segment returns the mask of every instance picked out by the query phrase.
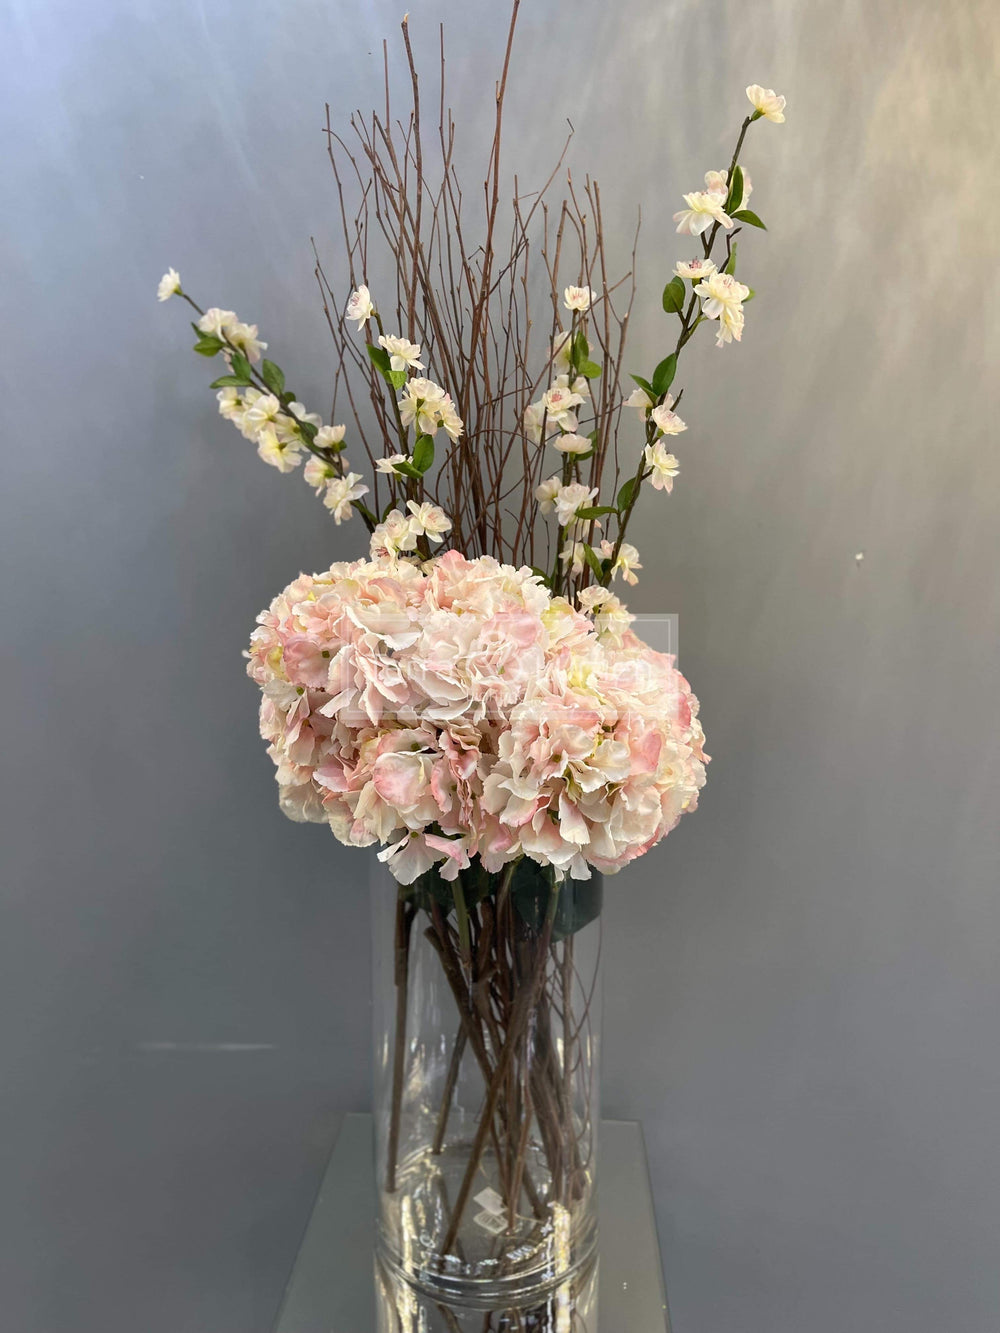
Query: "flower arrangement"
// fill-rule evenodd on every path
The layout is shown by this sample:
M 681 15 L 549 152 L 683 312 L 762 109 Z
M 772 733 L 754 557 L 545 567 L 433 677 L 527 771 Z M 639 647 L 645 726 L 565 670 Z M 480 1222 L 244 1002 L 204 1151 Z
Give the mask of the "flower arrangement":
M 407 20 L 402 25 L 411 103 L 404 119 L 393 118 L 387 71 L 384 111 L 353 115 L 347 140 L 327 121 L 325 138 L 340 210 L 344 279 L 332 284 L 317 252 L 315 274 L 337 362 L 332 408 L 326 420 L 298 400 L 255 326 L 220 308 L 201 309 L 170 268 L 159 284 L 160 301 L 178 296 L 195 310 L 196 353 L 225 363 L 214 383 L 219 410 L 279 473 L 301 472 L 338 525 L 359 519 L 368 532 L 368 553 L 292 582 L 257 619 L 247 669 L 261 689 L 260 727 L 276 769 L 282 811 L 295 820 L 327 823 L 343 844 L 374 845 L 397 882 L 391 973 L 396 997 L 387 1111 L 379 1132 L 385 1177 L 381 1227 L 398 1265 L 422 1278 L 556 1272 L 593 1209 L 594 984 L 584 984 L 578 937 L 600 912 L 599 880 L 646 852 L 696 806 L 707 763 L 697 701 L 673 660 L 641 642 L 615 586 L 636 584 L 643 563 L 627 532 L 640 499 L 666 504 L 680 471 L 680 356 L 704 325 L 720 349 L 741 341 L 753 289 L 737 276 L 739 233 L 765 226 L 749 205 L 753 185 L 740 159 L 751 124 L 784 121 L 784 98 L 753 84 L 728 167 L 709 171 L 672 220 L 697 253 L 676 263 L 661 292 L 665 342 L 651 368 L 624 384 L 629 319 L 637 293 L 635 234 L 625 275 L 612 277 L 598 182 L 562 171 L 569 141 L 544 187 L 501 203 L 501 134 L 519 0 L 515 0 L 496 95 L 496 118 L 479 211 L 473 220 L 455 168 L 456 128 L 445 102 L 443 44 L 436 134 L 429 133 Z M 439 975 L 459 1018 L 433 1115 L 422 1079 L 435 1061 L 414 1056 L 419 1008 L 409 976 L 423 938 L 440 963 Z M 477 1078 L 471 1127 L 453 1133 L 458 1171 L 448 1176 L 449 1124 L 460 1120 L 462 1072 L 470 1062 Z M 503 1241 L 497 1254 L 464 1222 L 474 1186 L 486 1174 L 477 1225 Z
M 669 495 L 680 470 L 672 441 L 688 429 L 673 391 L 681 352 L 702 324 L 714 325 L 718 347 L 741 340 L 751 288 L 735 278 L 739 226 L 764 227 L 748 204 L 753 184 L 739 161 L 748 127 L 759 119 L 783 122 L 785 99 L 755 84 L 745 90 L 750 105 L 727 170 L 711 170 L 674 216 L 677 233 L 700 240 L 702 254 L 678 262 L 662 293 L 663 310 L 677 321 L 674 346 L 625 398 L 620 389 L 628 318 L 636 292 L 634 269 L 616 284 L 607 281 L 599 186 L 588 178 L 581 201 L 570 177 L 553 226 L 544 190 L 527 204 L 515 193 L 509 253 L 501 259 L 494 236 L 498 213 L 500 132 L 511 45 L 497 92 L 497 123 L 487 180 L 487 236 L 474 259 L 465 250 L 453 161 L 454 126 L 441 113 L 441 179 L 435 189 L 425 174 L 416 69 L 404 20 L 414 104 L 399 148 L 388 116 L 352 120 L 360 148 L 352 152 L 327 124 L 352 286 L 337 324 L 331 314 L 334 293 L 318 260 L 316 271 L 339 357 L 338 379 L 372 470 L 367 480 L 347 462 L 347 424 L 327 424 L 297 400 L 254 326 L 219 308 L 200 310 L 170 268 L 158 287 L 160 301 L 179 295 L 197 310 L 195 351 L 225 360 L 228 372 L 214 380 L 220 411 L 280 473 L 299 467 L 339 526 L 357 513 L 369 529 L 371 561 L 294 582 L 261 618 L 249 670 L 264 690 L 261 727 L 277 766 L 282 808 L 294 817 L 327 821 L 340 840 L 361 846 L 379 840 L 398 879 L 434 864 L 453 869 L 480 853 L 494 866 L 522 855 L 585 876 L 588 863 L 612 872 L 658 841 L 697 800 L 705 763 L 696 700 L 675 668 L 624 632 L 631 618 L 610 585 L 638 582 L 639 553 L 625 535 L 644 486 Z M 659 739 L 656 774 L 629 740 L 632 769 L 609 768 L 600 795 L 581 800 L 568 750 L 560 774 L 502 775 L 500 737 L 522 727 L 542 693 L 569 711 L 589 707 L 592 754 L 641 716 Z M 504 628 L 524 634 L 546 673 L 521 688 L 458 680 L 461 653 L 483 654 Z M 450 765 L 462 798 L 427 793 L 392 812 L 383 773 L 401 734 L 420 747 L 422 776 Z M 397 272 L 396 324 L 407 334 L 386 333 L 382 315 L 357 268 L 368 256 L 373 196 Z M 541 215 L 550 333 L 540 366 L 531 349 L 530 226 Z M 389 653 L 377 627 L 361 632 L 344 609 L 368 598 L 408 623 Z M 600 690 L 616 660 L 625 670 L 639 654 L 648 672 L 644 698 Z M 636 409 L 642 435 L 623 483 L 619 435 L 625 409 Z M 453 697 L 465 704 L 450 711 L 424 689 L 450 653 Z M 347 211 L 338 147 L 363 185 L 355 215 Z M 367 388 L 382 447 L 374 450 L 351 376 Z M 463 587 L 452 611 L 436 604 L 440 586 L 453 586 L 460 567 Z M 454 621 L 470 610 L 484 640 L 454 634 Z M 444 368 L 459 400 L 424 373 L 431 358 Z M 561 288 L 560 273 L 572 242 L 577 282 Z M 343 322 L 365 335 L 363 358 L 344 336 Z M 640 785 L 648 812 L 622 816 Z M 536 784 L 530 797 L 503 798 L 526 782 Z M 492 700 L 488 728 L 479 727 L 486 695 Z M 434 282 L 448 272 L 453 285 L 442 294 Z M 339 610 L 316 615 L 310 599 Z M 604 816 L 616 810 L 615 834 Z

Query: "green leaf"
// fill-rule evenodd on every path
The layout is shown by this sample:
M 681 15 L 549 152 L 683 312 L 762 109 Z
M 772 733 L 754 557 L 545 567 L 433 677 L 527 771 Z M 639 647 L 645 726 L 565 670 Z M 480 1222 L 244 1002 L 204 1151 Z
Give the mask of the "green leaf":
M 744 192 L 744 180 L 742 170 L 738 165 L 734 169 L 730 182 L 724 211 L 731 215 L 733 209 L 738 209 L 743 200 Z
M 230 363 L 233 374 L 239 376 L 243 377 L 249 382 L 251 378 L 251 365 L 247 357 L 241 352 L 235 350 L 230 353 Z
M 672 353 L 657 365 L 652 378 L 652 386 L 654 397 L 660 398 L 668 391 L 674 379 L 677 365 L 677 353 Z
M 359 500 L 355 500 L 351 502 L 352 507 L 358 511 L 367 521 L 373 524 L 377 524 L 378 520 L 371 510 Z
M 756 213 L 748 209 L 744 209 L 731 214 L 733 218 L 740 221 L 765 230 L 767 229 L 765 225 Z
M 208 357 L 212 357 L 218 354 L 222 350 L 223 344 L 221 340 L 212 335 L 199 334 L 199 338 L 193 348 L 196 353 Z
M 285 376 L 279 367 L 273 362 L 265 358 L 262 362 L 261 369 L 261 376 L 271 392 L 280 398 L 285 391 Z
M 629 507 L 633 500 L 634 493 L 638 485 L 636 477 L 634 476 L 626 481 L 619 490 L 617 498 L 617 507 L 620 512 L 624 512 Z
M 728 262 L 723 270 L 723 273 L 736 273 L 736 252 L 737 248 L 735 240 L 733 243 L 733 250 Z
M 314 442 L 319 429 L 312 422 L 296 422 L 297 428 L 300 434 L 304 436 L 310 444 Z
M 407 373 L 405 370 L 401 371 L 395 371 L 390 369 L 387 378 L 392 387 L 397 390 L 405 386 L 407 379 Z
M 593 506 L 581 508 L 576 511 L 576 517 L 586 520 L 590 520 L 598 518 L 606 514 L 618 512 L 614 506 L 606 505 Z
M 596 553 L 590 545 L 584 543 L 584 551 L 585 559 L 599 581 L 603 576 L 604 570 L 601 562 Z
M 745 304 L 753 299 L 756 294 L 755 289 L 749 288 L 748 294 L 743 300 L 743 304 Z
M 539 934 L 543 927 L 553 892 L 558 892 L 552 931 L 552 941 L 566 939 L 600 916 L 603 902 L 603 877 L 595 872 L 589 880 L 574 880 L 567 876 L 556 887 L 554 869 L 540 865 L 524 856 L 514 870 L 511 883 L 511 899 L 520 917 L 533 933 Z
M 680 314 L 684 309 L 686 294 L 684 280 L 676 275 L 666 286 L 663 292 L 662 302 L 664 311 L 669 314 L 674 313 Z
M 657 396 L 652 386 L 648 381 L 637 375 L 631 374 L 630 376 L 637 385 L 654 401 Z
M 413 450 L 412 459 L 413 465 L 419 475 L 425 474 L 434 462 L 434 442 L 432 436 L 425 434 L 421 434 L 416 439 Z
M 421 480 L 423 473 L 412 463 L 408 461 L 394 464 L 393 471 L 398 474 L 404 475 L 416 480 Z
M 584 362 L 588 359 L 589 353 L 589 344 L 585 335 L 581 330 L 574 337 L 571 354 L 571 359 L 574 366 L 580 368 Z
M 586 359 L 579 367 L 579 371 L 582 376 L 588 379 L 594 379 L 600 377 L 602 370 L 601 366 L 595 362 Z
M 366 344 L 367 350 L 370 360 L 374 365 L 387 380 L 392 373 L 389 354 L 382 348 L 370 344 Z
M 246 387 L 246 381 L 239 377 L 232 375 L 225 375 L 218 378 L 211 383 L 209 387 L 215 389 L 226 387 Z
M 549 576 L 547 572 L 536 566 L 531 566 L 531 570 L 533 574 L 543 581 L 546 586 L 549 586 Z

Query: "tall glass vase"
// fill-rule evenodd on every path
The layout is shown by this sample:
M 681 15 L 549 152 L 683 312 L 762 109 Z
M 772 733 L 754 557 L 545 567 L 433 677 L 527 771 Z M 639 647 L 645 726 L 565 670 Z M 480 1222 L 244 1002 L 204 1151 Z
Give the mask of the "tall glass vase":
M 544 1297 L 592 1259 L 597 1241 L 596 1197 L 599 1106 L 600 963 L 602 879 L 557 881 L 552 871 L 525 858 L 493 875 L 474 862 L 450 883 L 433 870 L 408 886 L 400 885 L 373 859 L 375 1095 L 378 1251 L 383 1270 L 439 1300 L 471 1303 L 484 1310 L 545 1305 Z

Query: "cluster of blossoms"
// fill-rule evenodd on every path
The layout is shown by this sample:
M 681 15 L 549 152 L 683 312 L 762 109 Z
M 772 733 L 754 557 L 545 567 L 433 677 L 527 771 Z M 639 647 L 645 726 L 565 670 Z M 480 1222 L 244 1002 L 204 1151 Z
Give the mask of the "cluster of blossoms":
M 421 565 L 389 556 L 335 565 L 324 574 L 298 577 L 261 615 L 251 641 L 248 672 L 262 689 L 261 729 L 276 767 L 282 808 L 292 819 L 328 823 L 340 841 L 352 845 L 382 844 L 380 855 L 400 882 L 409 883 L 434 865 L 449 880 L 477 854 L 490 873 L 521 856 L 584 879 L 592 867 L 611 873 L 646 851 L 696 806 L 706 761 L 696 699 L 671 658 L 654 652 L 634 637 L 627 611 L 607 588 L 591 588 L 581 597 L 582 611 L 549 592 L 531 571 L 450 551 Z
M 346 426 L 328 424 L 288 394 L 280 395 L 249 383 L 245 376 L 240 383 L 222 384 L 217 393 L 219 413 L 255 445 L 261 459 L 282 473 L 290 473 L 309 455 L 303 473 L 304 479 L 322 498 L 338 525 L 351 517 L 353 504 L 369 492 L 359 473 L 352 472 L 343 451 Z M 236 368 L 234 357 L 243 356 L 247 367 L 257 365 L 268 345 L 259 339 L 257 326 L 240 321 L 235 312 L 213 307 L 201 314 L 195 326 L 204 339 L 213 340 L 231 371 Z M 170 268 L 159 283 L 157 296 L 162 302 L 174 295 L 183 295 L 179 272 Z
M 441 508 L 430 503 L 407 500 L 409 514 L 393 508 L 375 528 L 371 538 L 371 553 L 373 557 L 395 557 L 416 551 L 421 537 L 438 545 L 453 525 Z
M 442 386 L 423 376 L 415 376 L 406 380 L 398 405 L 401 424 L 406 429 L 414 427 L 418 434 L 435 435 L 440 426 L 454 442 L 463 434 L 464 424 L 451 397 Z M 377 340 L 378 346 L 388 357 L 389 372 L 407 375 L 412 371 L 422 371 L 427 369 L 421 359 L 422 347 L 402 337 L 380 333 Z M 369 321 L 378 319 L 377 311 L 368 287 L 362 283 L 351 295 L 346 306 L 345 319 L 361 331 Z M 397 453 L 377 461 L 379 472 L 393 473 L 399 463 L 413 462 L 408 454 Z
M 674 214 L 678 233 L 698 237 L 719 227 L 728 232 L 734 228 L 734 219 L 752 221 L 754 225 L 762 225 L 754 214 L 746 212 L 753 187 L 748 173 L 741 170 L 738 176 L 742 189 L 734 181 L 732 198 L 728 171 L 712 171 L 705 173 L 705 189 L 683 195 L 686 207 Z M 676 265 L 675 276 L 693 281 L 695 294 L 701 298 L 701 314 L 707 319 L 720 321 L 715 342 L 720 347 L 731 341 L 740 341 L 744 323 L 743 303 L 751 294 L 750 288 L 736 280 L 730 272 L 719 273 L 714 262 L 706 256 Z M 784 122 L 785 98 L 759 85 L 749 85 L 745 92 L 754 109 L 749 121 L 764 118 L 776 123 Z
M 572 329 L 558 331 L 553 340 L 551 362 L 560 371 L 540 399 L 528 405 L 522 414 L 525 432 L 536 444 L 557 436 L 552 442 L 556 450 L 566 455 L 579 459 L 589 454 L 593 447 L 593 439 L 577 434 L 579 422 L 576 409 L 591 397 L 588 381 L 583 375 L 574 375 L 570 354 L 574 333 Z M 573 316 L 584 315 L 590 310 L 595 295 L 590 287 L 568 286 L 563 293 L 564 306 Z
M 701 314 L 707 319 L 719 321 L 716 339 L 718 347 L 733 340 L 740 341 L 744 323 L 743 303 L 750 295 L 750 288 L 737 281 L 731 273 L 719 272 L 715 263 L 705 256 L 676 264 L 674 273 L 679 279 L 692 281 L 695 294 L 701 298 Z M 727 172 L 709 171 L 706 175 L 706 190 L 683 196 L 688 208 L 674 214 L 678 232 L 699 236 L 714 224 L 729 230 L 734 227 L 734 218 L 724 211 L 729 189 Z M 746 209 L 752 186 L 748 173 L 742 172 L 742 198 L 733 209 L 734 216 Z
M 600 528 L 598 492 L 573 479 L 573 465 L 592 452 L 593 437 L 580 434 L 577 410 L 591 395 L 586 377 L 573 376 L 572 350 L 574 330 L 558 333 L 553 344 L 552 363 L 565 368 L 542 398 L 524 409 L 525 432 L 536 442 L 555 434 L 554 447 L 565 455 L 563 471 L 542 481 L 534 492 L 542 514 L 555 514 L 565 540 L 559 558 L 569 574 L 582 574 L 589 550 L 583 538 L 592 525 Z M 675 264 L 671 306 L 683 320 L 683 333 L 689 335 L 685 282 L 690 282 L 694 298 L 700 298 L 699 311 L 690 331 L 703 319 L 717 321 L 716 345 L 741 340 L 745 319 L 743 304 L 752 292 L 729 271 L 720 272 L 708 253 L 717 228 L 730 232 L 738 219 L 762 226 L 756 215 L 746 211 L 753 188 L 749 174 L 740 168 L 734 172 L 713 170 L 706 172 L 703 190 L 684 195 L 685 208 L 674 215 L 678 233 L 699 237 L 714 229 L 704 243 L 705 255 Z M 668 390 L 654 396 L 651 386 L 642 380 L 624 404 L 639 410 L 646 426 L 642 473 L 636 480 L 648 480 L 653 488 L 670 494 L 680 463 L 666 442 L 688 428 L 674 409 L 676 400 Z M 638 552 L 629 543 L 603 540 L 594 554 L 611 561 L 610 576 L 622 573 L 628 583 L 637 582 Z M 760 118 L 783 122 L 785 98 L 753 84 L 745 90 L 754 110 L 746 124 Z M 568 288 L 563 296 L 566 308 L 584 315 L 592 305 L 590 288 Z

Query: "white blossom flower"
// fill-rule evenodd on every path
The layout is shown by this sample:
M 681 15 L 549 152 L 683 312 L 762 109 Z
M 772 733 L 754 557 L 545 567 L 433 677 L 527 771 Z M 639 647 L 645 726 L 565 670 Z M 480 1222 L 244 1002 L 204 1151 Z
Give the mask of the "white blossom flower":
M 653 409 L 651 416 L 653 421 L 664 435 L 676 435 L 687 429 L 686 423 L 675 413 L 671 410 L 675 399 L 668 393 L 663 402 Z
M 375 464 L 376 469 L 379 473 L 384 474 L 397 475 L 395 471 L 396 465 L 400 463 L 407 463 L 412 462 L 411 456 L 403 453 L 396 453 L 389 456 L 383 457 L 376 459 Z
M 180 274 L 174 269 L 170 268 L 159 281 L 157 292 L 158 301 L 163 302 L 167 300 L 173 295 L 181 292 Z
M 600 638 L 608 640 L 621 647 L 622 638 L 636 618 L 615 595 L 611 594 L 606 602 L 599 607 L 595 615 L 595 627 Z
M 582 400 L 590 399 L 591 395 L 589 383 L 585 377 L 581 375 L 576 376 L 571 386 L 568 373 L 564 373 L 557 376 L 554 382 L 554 387 L 560 388 L 579 395 Z
M 322 503 L 331 511 L 338 526 L 351 517 L 351 502 L 368 493 L 369 488 L 362 483 L 361 474 L 349 472 L 344 476 L 335 478 L 328 482 Z
M 395 556 L 404 551 L 413 550 L 416 544 L 417 534 L 413 531 L 410 519 L 396 508 L 388 513 L 383 521 L 377 525 L 372 534 L 370 544 L 370 552 L 373 558 L 381 556 Z
M 220 389 L 217 394 L 217 399 L 219 406 L 219 411 L 223 418 L 235 422 L 242 421 L 244 406 L 243 398 L 237 388 L 231 386 Z
M 676 276 L 690 280 L 701 280 L 716 271 L 717 266 L 710 258 L 695 258 L 687 262 L 679 261 L 675 266 L 674 272 Z
M 239 322 L 235 312 L 212 307 L 208 310 L 197 320 L 197 326 L 200 331 L 207 334 L 224 340 L 231 328 Z
M 724 201 L 728 191 L 727 181 L 728 177 L 727 171 L 716 171 L 712 170 L 705 173 L 705 188 L 708 193 L 720 195 Z
M 552 442 L 555 449 L 565 454 L 579 455 L 591 452 L 594 443 L 588 438 L 572 432 L 567 432 L 562 434 Z
M 398 400 L 402 424 L 407 427 L 416 422 L 417 432 L 435 435 L 440 419 L 441 407 L 446 397 L 445 390 L 440 386 L 426 378 L 414 377 L 408 381 L 402 396 Z
M 523 415 L 524 430 L 530 439 L 537 444 L 541 442 L 544 422 L 545 435 L 549 436 L 559 431 L 558 423 L 547 417 L 545 403 L 541 400 L 528 405 L 525 409 Z
M 351 295 L 346 306 L 345 321 L 357 321 L 358 332 L 376 311 L 367 286 L 362 284 Z
M 289 473 L 301 462 L 300 444 L 280 438 L 272 423 L 266 422 L 257 429 L 256 435 L 258 456 L 264 461 L 282 473 Z
M 390 368 L 394 371 L 406 371 L 410 369 L 423 370 L 425 365 L 419 360 L 421 353 L 420 345 L 412 343 L 405 338 L 385 335 L 379 335 L 378 344 L 390 355 Z
M 654 489 L 672 493 L 673 481 L 679 471 L 678 459 L 671 453 L 667 452 L 661 438 L 651 445 L 647 444 L 644 450 L 645 462 L 651 468 L 650 483 Z
M 558 475 L 554 475 L 544 481 L 535 489 L 534 496 L 539 505 L 540 512 L 545 515 L 555 511 L 555 500 L 562 484 L 561 479 Z
M 260 360 L 261 354 L 267 347 L 267 343 L 260 340 L 258 336 L 258 326 L 244 323 L 238 321 L 227 329 L 227 335 L 230 343 L 237 347 L 250 361 L 255 363 Z
M 331 449 L 339 453 L 342 447 L 346 431 L 346 424 L 337 425 L 321 425 L 318 430 L 314 442 L 316 447 Z
M 452 526 L 451 520 L 446 516 L 443 510 L 429 502 L 418 503 L 409 499 L 407 506 L 412 515 L 410 522 L 411 531 L 418 535 L 426 535 L 432 542 L 439 543 Z
M 635 618 L 626 608 L 619 598 L 608 589 L 597 585 L 592 585 L 577 592 L 577 602 L 584 611 L 593 615 L 595 628 L 599 636 L 621 647 L 622 637 Z
M 716 194 L 707 192 L 694 192 L 683 196 L 684 200 L 688 207 L 674 214 L 672 219 L 679 224 L 675 230 L 680 234 L 700 235 L 706 231 L 717 221 L 727 230 L 733 227 L 733 220 L 724 212 L 725 199 Z
M 261 393 L 250 402 L 244 414 L 244 421 L 249 430 L 258 430 L 267 425 L 273 425 L 282 414 L 281 404 L 273 394 L 265 394 Z
M 576 595 L 579 606 L 586 612 L 591 612 L 598 606 L 604 603 L 609 597 L 613 596 L 608 589 L 595 585 L 591 585 L 586 588 L 579 590 Z
M 706 192 L 717 195 L 724 205 L 728 196 L 729 188 L 729 179 L 727 171 L 708 171 L 705 176 Z M 734 212 L 746 207 L 748 203 L 753 188 L 749 173 L 741 169 L 743 185 L 742 199 L 734 204 Z
M 553 338 L 551 348 L 551 361 L 555 366 L 568 368 L 570 364 L 571 342 L 572 334 L 568 331 L 558 330 Z
M 715 273 L 694 288 L 695 293 L 703 298 L 702 312 L 708 319 L 720 319 L 716 340 L 719 347 L 733 340 L 740 341 L 744 324 L 743 302 L 749 295 L 749 287 L 737 281 L 731 274 Z
M 221 390 L 219 395 L 220 413 L 229 420 L 248 441 L 256 442 L 260 423 L 247 421 L 247 412 L 263 396 L 260 390 L 251 385 L 241 391 L 237 391 L 238 402 L 234 403 L 227 397 L 223 400 Z
M 333 465 L 311 454 L 306 462 L 303 472 L 303 478 L 308 485 L 314 488 L 317 493 L 325 489 L 327 485 L 337 474 Z
M 560 560 L 568 572 L 575 576 L 583 574 L 586 562 L 586 551 L 584 542 L 574 540 L 566 543 L 560 553 Z
M 543 394 L 541 402 L 550 421 L 554 422 L 564 430 L 573 431 L 577 428 L 577 419 L 572 409 L 584 401 L 582 395 L 556 383 Z
M 590 489 L 583 482 L 560 486 L 555 497 L 554 506 L 560 526 L 566 527 L 576 518 L 578 509 L 591 507 L 598 494 L 597 488 Z
M 441 426 L 453 441 L 457 441 L 463 433 L 464 424 L 458 413 L 454 403 L 449 394 L 445 394 L 442 400 L 437 405 L 437 414 Z
M 584 312 L 590 308 L 594 295 L 590 287 L 567 286 L 564 291 L 564 305 L 569 311 Z
M 778 95 L 771 89 L 765 89 L 755 84 L 746 87 L 746 94 L 755 109 L 756 118 L 761 116 L 775 123 L 783 123 L 785 119 L 784 110 L 786 103 L 785 97 Z
M 637 386 L 623 404 L 626 407 L 635 408 L 646 411 L 653 406 L 653 401 L 642 387 Z
M 638 577 L 633 571 L 643 567 L 639 560 L 639 551 L 631 544 L 623 541 L 611 571 L 613 579 L 620 571 L 625 582 L 633 586 L 638 583 Z M 608 559 L 612 557 L 614 549 L 612 543 L 607 540 L 603 540 L 599 551 L 603 558 Z
M 310 413 L 307 409 L 304 404 L 296 400 L 291 400 L 288 405 L 288 411 L 293 414 L 298 421 L 311 424 L 319 428 L 322 423 L 322 417 L 316 413 Z

